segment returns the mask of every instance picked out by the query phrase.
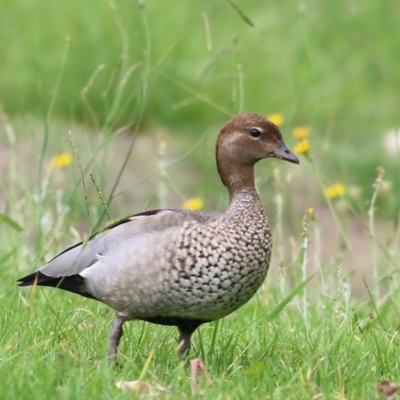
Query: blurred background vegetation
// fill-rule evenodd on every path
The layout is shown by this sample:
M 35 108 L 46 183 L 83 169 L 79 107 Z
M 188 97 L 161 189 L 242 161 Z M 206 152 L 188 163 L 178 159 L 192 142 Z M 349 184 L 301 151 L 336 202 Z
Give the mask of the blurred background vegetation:
M 395 0 L 383 0 L 378 2 L 352 1 L 270 1 L 248 0 L 225 1 L 207 0 L 201 2 L 169 0 L 157 1 L 90 1 L 74 0 L 63 2 L 4 0 L 0 17 L 0 52 L 2 59 L 0 66 L 0 100 L 8 116 L 34 115 L 44 120 L 51 107 L 52 117 L 70 123 L 79 123 L 95 131 L 116 129 L 121 126 L 140 123 L 142 132 L 163 125 L 179 137 L 192 137 L 194 141 L 210 126 L 221 126 L 230 115 L 247 110 L 266 115 L 278 113 L 284 116 L 283 132 L 287 139 L 292 127 L 306 124 L 311 130 L 311 154 L 320 161 L 319 167 L 331 182 L 347 179 L 346 185 L 354 184 L 364 189 L 365 201 L 370 198 L 378 164 L 384 166 L 391 191 L 399 191 L 399 150 L 394 148 L 392 153 L 385 147 L 386 133 L 400 126 L 400 98 L 397 91 L 400 86 L 400 38 L 398 25 L 400 10 Z M 397 215 L 398 200 L 387 203 L 383 212 L 390 216 Z

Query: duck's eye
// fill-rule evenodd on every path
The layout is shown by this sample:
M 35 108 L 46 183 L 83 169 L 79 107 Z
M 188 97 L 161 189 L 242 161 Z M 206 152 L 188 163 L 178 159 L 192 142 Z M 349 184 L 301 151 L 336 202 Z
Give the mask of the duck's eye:
M 251 128 L 250 133 L 251 136 L 253 137 L 257 137 L 261 136 L 261 130 L 258 128 Z

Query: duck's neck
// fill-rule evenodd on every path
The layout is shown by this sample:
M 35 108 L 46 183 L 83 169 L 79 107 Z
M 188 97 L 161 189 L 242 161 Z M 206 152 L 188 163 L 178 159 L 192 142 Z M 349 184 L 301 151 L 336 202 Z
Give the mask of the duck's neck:
M 218 162 L 217 164 L 222 183 L 226 186 L 229 192 L 230 202 L 233 202 L 237 196 L 240 196 L 244 191 L 253 195 L 258 198 L 254 183 L 254 165 L 239 165 L 235 164 L 227 165 L 222 162 Z
M 254 177 L 254 162 L 249 162 L 247 163 L 242 160 L 238 162 L 238 155 L 230 152 L 226 147 L 220 147 L 218 141 L 216 151 L 217 167 L 222 183 L 228 188 L 230 199 L 230 205 L 229 209 L 235 208 L 242 209 L 262 208 L 258 194 L 255 188 Z
M 236 168 L 232 165 L 227 174 L 222 175 L 220 171 L 222 181 L 229 191 L 230 200 L 230 204 L 228 209 L 226 215 L 230 217 L 237 217 L 240 219 L 244 218 L 247 213 L 254 214 L 264 215 L 264 210 L 254 184 L 254 170 L 253 166 L 244 166 L 242 165 Z
M 243 189 L 240 191 L 234 193 L 233 197 L 231 196 L 230 200 L 230 204 L 226 213 L 226 216 L 232 217 L 236 217 L 242 220 L 246 219 L 246 215 L 253 215 L 265 216 L 264 209 L 262 205 L 259 197 L 254 187 L 250 189 Z

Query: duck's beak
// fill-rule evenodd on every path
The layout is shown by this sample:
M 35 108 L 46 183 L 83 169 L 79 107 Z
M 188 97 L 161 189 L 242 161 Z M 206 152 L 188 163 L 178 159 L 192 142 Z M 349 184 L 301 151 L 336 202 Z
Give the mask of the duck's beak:
M 279 141 L 278 143 L 278 147 L 277 148 L 272 155 L 274 157 L 280 159 L 285 160 L 292 163 L 299 164 L 299 160 L 297 156 L 290 150 L 288 148 L 283 141 Z

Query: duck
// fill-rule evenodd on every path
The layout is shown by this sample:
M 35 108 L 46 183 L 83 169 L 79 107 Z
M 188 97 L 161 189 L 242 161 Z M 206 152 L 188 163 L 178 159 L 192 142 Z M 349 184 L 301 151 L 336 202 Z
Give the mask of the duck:
M 46 286 L 60 289 L 102 302 L 114 309 L 117 314 L 110 328 L 107 360 L 115 364 L 124 323 L 131 320 L 141 320 L 160 325 L 177 326 L 179 333 L 178 357 L 183 359 L 190 350 L 192 335 L 200 325 L 223 318 L 238 309 L 250 300 L 266 279 L 271 257 L 272 239 L 270 225 L 255 186 L 254 177 L 254 165 L 262 159 L 275 158 L 299 165 L 299 159 L 285 144 L 279 128 L 269 120 L 255 113 L 245 112 L 233 117 L 224 125 L 219 134 L 216 146 L 217 169 L 223 185 L 227 188 L 229 195 L 229 206 L 224 213 L 175 209 L 159 209 L 146 211 L 124 218 L 94 234 L 88 239 L 65 250 L 34 272 L 18 280 L 19 286 Z

